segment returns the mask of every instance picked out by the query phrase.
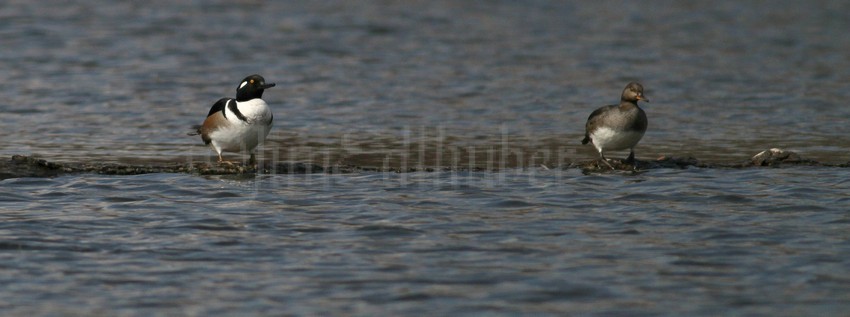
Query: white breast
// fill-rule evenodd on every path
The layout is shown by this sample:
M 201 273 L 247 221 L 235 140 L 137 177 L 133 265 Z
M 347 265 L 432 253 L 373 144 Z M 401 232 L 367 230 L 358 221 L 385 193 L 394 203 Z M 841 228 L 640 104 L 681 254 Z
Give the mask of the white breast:
M 238 118 L 236 114 L 227 107 L 224 110 L 229 124 L 214 131 L 210 135 L 214 147 L 223 151 L 232 152 L 251 151 L 258 145 L 264 142 L 272 126 L 272 114 L 270 109 L 266 103 L 261 99 L 258 98 L 243 102 L 231 101 L 236 103 L 238 109 L 246 119 L 245 121 Z
M 247 120 L 249 124 L 255 121 L 266 123 L 272 116 L 271 111 L 266 102 L 258 98 L 250 100 L 241 102 L 237 101 L 230 101 L 231 103 L 235 102 L 238 109 Z M 241 121 L 230 109 L 230 107 L 226 107 L 225 110 L 227 119 L 233 123 L 237 123 L 237 121 Z
M 591 139 L 597 150 L 613 151 L 620 150 L 629 149 L 635 146 L 640 140 L 644 134 L 643 132 L 631 131 L 619 131 L 604 127 L 595 130 L 591 135 Z

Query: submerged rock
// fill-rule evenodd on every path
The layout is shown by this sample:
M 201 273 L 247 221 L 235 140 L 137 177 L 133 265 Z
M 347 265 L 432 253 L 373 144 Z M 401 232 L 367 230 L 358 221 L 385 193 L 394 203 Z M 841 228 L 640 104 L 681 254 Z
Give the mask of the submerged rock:
M 310 163 L 296 162 L 280 162 L 273 164 L 269 162 L 262 162 L 257 166 L 237 163 L 229 164 L 197 162 L 147 164 L 149 165 L 106 163 L 89 162 L 81 163 L 55 163 L 34 157 L 19 155 L 15 155 L 7 160 L 0 160 L 0 179 L 27 177 L 53 177 L 65 174 L 78 173 L 91 173 L 109 175 L 132 175 L 154 173 L 186 173 L 204 175 L 241 175 L 264 174 L 298 174 L 321 173 L 349 173 L 363 169 L 353 166 L 336 166 L 326 167 Z
M 14 155 L 8 160 L 4 160 L 0 161 L 0 179 L 27 177 L 53 177 L 64 173 L 73 172 L 61 164 L 51 162 L 41 159 L 19 155 Z
M 590 161 L 581 163 L 574 164 L 575 167 L 581 168 L 584 173 L 589 173 L 625 171 L 637 172 L 648 169 L 665 168 L 686 168 L 691 166 L 698 167 L 709 167 L 708 165 L 702 164 L 696 158 L 690 157 L 681 157 L 663 156 L 653 161 L 636 160 L 635 164 L 628 164 L 621 160 L 613 159 L 608 161 L 614 168 L 614 170 L 599 160 Z
M 651 162 L 652 168 L 684 168 L 692 166 L 697 167 L 709 167 L 703 164 L 697 159 L 691 156 L 685 157 L 662 156 L 655 160 Z
M 152 163 L 145 165 L 89 162 L 81 163 L 57 163 L 34 157 L 19 155 L 14 155 L 10 159 L 0 160 L 0 179 L 27 177 L 52 177 L 73 173 L 90 173 L 112 175 L 131 175 L 153 173 L 185 173 L 203 175 L 241 175 L 250 177 L 256 174 L 297 174 L 326 173 L 330 174 L 360 172 L 391 172 L 395 173 L 449 171 L 498 172 L 498 169 L 487 169 L 479 167 L 431 167 L 423 166 L 415 168 L 377 167 L 342 165 L 325 166 L 302 162 L 262 162 L 257 166 L 238 164 L 226 164 L 203 162 L 169 163 Z M 802 165 L 833 167 L 850 167 L 850 163 L 837 165 L 831 165 L 803 159 L 797 153 L 778 149 L 771 149 L 762 152 L 753 157 L 751 162 L 732 164 L 717 164 L 705 163 L 693 157 L 663 156 L 655 160 L 637 160 L 634 166 L 617 159 L 609 161 L 615 170 L 598 160 L 571 163 L 561 168 L 579 168 L 585 173 L 620 173 L 624 172 L 637 173 L 647 170 L 661 168 L 686 168 L 690 167 L 709 168 L 744 168 L 756 166 Z

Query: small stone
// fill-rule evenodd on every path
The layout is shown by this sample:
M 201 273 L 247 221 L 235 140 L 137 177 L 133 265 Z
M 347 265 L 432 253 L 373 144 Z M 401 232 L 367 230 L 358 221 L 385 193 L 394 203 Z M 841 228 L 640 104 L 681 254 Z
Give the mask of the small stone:
M 771 149 L 763 151 L 757 154 L 751 158 L 752 164 L 758 166 L 769 166 L 781 163 L 798 163 L 802 161 L 801 157 L 795 152 L 790 151 L 786 151 L 782 149 L 776 148 L 771 148 Z

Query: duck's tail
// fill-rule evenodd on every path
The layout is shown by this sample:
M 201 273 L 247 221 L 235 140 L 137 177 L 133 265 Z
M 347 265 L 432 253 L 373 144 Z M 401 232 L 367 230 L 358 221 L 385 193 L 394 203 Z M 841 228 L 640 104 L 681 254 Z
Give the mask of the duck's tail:
M 196 136 L 201 134 L 200 128 L 201 130 L 201 125 L 195 125 L 193 126 L 192 127 L 192 132 L 187 133 L 187 135 L 192 136 Z

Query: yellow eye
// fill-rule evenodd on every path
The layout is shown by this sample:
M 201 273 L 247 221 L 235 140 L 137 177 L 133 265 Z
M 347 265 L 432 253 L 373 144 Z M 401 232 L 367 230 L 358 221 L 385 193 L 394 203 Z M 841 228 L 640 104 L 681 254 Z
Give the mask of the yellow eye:
M 253 84 L 254 82 L 254 81 L 252 78 L 250 81 L 250 84 Z

